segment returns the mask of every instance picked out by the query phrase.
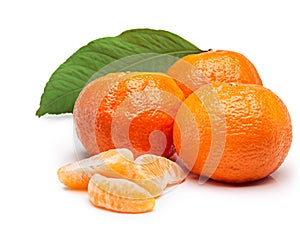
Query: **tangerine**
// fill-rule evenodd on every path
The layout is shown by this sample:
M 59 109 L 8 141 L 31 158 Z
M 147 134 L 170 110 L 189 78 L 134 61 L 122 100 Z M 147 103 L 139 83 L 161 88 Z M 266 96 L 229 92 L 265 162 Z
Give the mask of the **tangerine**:
M 219 118 L 215 119 L 221 114 L 217 114 L 218 107 L 214 104 L 208 110 L 206 105 L 201 98 L 201 93 L 204 86 L 188 97 L 178 111 L 174 128 L 174 144 L 180 158 L 192 172 L 201 175 L 208 176 L 214 180 L 227 182 L 238 183 L 262 179 L 272 173 L 280 167 L 287 155 L 292 141 L 292 126 L 289 113 L 285 105 L 280 98 L 268 89 L 260 85 L 251 84 L 225 83 L 216 82 L 207 86 L 212 89 L 210 93 L 217 96 L 224 118 L 223 129 L 224 141 L 218 140 L 212 149 L 212 144 L 214 132 L 211 121 L 218 123 Z M 215 163 L 215 170 L 208 169 L 204 168 L 209 156 Z M 213 159 L 217 152 L 223 150 L 219 161 Z M 194 122 L 197 128 L 191 131 L 191 126 Z M 206 94 L 208 100 L 213 99 Z M 195 152 L 197 143 L 199 147 Z
M 77 134 L 82 143 L 90 154 L 92 155 L 115 148 L 128 148 L 133 152 L 134 156 L 138 156 L 147 153 L 165 156 L 166 157 L 171 156 L 174 152 L 172 132 L 175 115 L 184 97 L 183 93 L 172 78 L 165 74 L 159 73 L 133 72 L 129 73 L 112 73 L 97 79 L 86 86 L 80 94 L 75 104 L 73 113 Z
M 174 63 L 169 69 L 167 73 L 169 75 L 175 79 L 179 86 L 183 91 L 186 97 L 192 93 L 192 91 L 196 91 L 203 83 L 218 82 L 226 82 L 224 83 L 237 82 L 247 84 L 255 84 L 262 85 L 261 79 L 255 67 L 245 56 L 240 53 L 226 50 L 218 50 L 216 51 L 210 51 L 197 54 L 191 54 L 184 57 Z

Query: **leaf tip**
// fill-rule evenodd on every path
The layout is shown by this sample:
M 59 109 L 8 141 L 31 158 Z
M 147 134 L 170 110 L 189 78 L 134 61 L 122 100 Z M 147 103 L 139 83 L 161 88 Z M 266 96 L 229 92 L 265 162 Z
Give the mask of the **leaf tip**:
M 41 107 L 36 111 L 35 115 L 39 118 L 43 116 L 44 114 L 45 116 L 45 113 L 41 111 Z

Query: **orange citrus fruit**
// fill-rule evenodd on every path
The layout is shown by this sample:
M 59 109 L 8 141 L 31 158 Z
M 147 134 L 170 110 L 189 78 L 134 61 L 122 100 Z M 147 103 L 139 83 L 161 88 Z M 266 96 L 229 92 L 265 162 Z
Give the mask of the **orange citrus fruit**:
M 100 174 L 107 177 L 114 178 L 121 178 L 131 180 L 147 190 L 155 197 L 160 196 L 168 185 L 178 184 L 184 180 L 186 176 L 181 167 L 174 162 L 163 157 L 150 154 L 142 155 L 135 160 L 131 151 L 127 149 L 113 149 L 93 156 L 61 167 L 58 171 L 58 178 L 63 184 L 73 189 L 87 189 L 89 181 L 94 174 Z
M 262 85 L 261 79 L 254 65 L 243 55 L 237 52 L 222 50 L 215 51 L 210 51 L 198 54 L 191 54 L 182 58 L 173 64 L 166 73 L 176 80 L 179 86 L 183 91 L 186 97 L 194 91 L 195 91 L 205 82 L 223 82 L 227 83 L 232 82 L 236 82 L 248 84 L 255 84 Z
M 206 86 L 212 89 L 211 93 L 205 96 L 208 101 L 213 99 L 209 95 L 216 95 L 224 116 L 224 128 L 223 126 L 224 141 L 220 141 L 216 142 L 212 150 L 213 137 L 212 122 L 216 124 L 220 118 L 215 119 L 218 115 L 217 111 L 218 107 L 214 103 L 208 110 L 208 105 L 203 102 L 202 90 L 204 86 L 188 97 L 178 111 L 174 128 L 174 144 L 179 156 L 185 165 L 194 173 L 205 176 L 209 175 L 213 179 L 219 181 L 238 183 L 262 179 L 277 170 L 283 162 L 287 155 L 292 141 L 292 128 L 291 121 L 288 110 L 280 98 L 268 89 L 260 85 L 231 83 L 224 83 L 216 82 Z M 222 151 L 220 161 L 216 162 L 216 169 L 211 174 L 209 168 L 205 170 L 205 166 L 209 156 L 216 156 L 218 151 Z M 191 130 L 192 123 L 196 124 L 195 129 Z M 195 152 L 197 143 L 199 147 Z
M 89 183 L 88 190 L 90 200 L 95 206 L 104 208 L 115 211 L 129 213 L 140 213 L 150 211 L 154 208 L 155 204 L 155 200 L 151 194 L 147 190 L 133 182 L 123 179 L 112 178 L 108 178 L 99 174 L 95 174 L 91 179 Z
M 166 74 L 158 73 L 133 72 L 131 73 L 112 73 L 100 78 L 96 79 L 86 86 L 80 94 L 75 104 L 73 113 L 77 134 L 82 143 L 90 154 L 92 155 L 115 148 L 128 148 L 133 152 L 134 156 L 138 156 L 147 153 L 165 156 L 171 156 L 174 152 L 172 132 L 174 120 L 177 110 L 180 105 L 180 101 L 184 100 L 184 94 L 173 79 Z

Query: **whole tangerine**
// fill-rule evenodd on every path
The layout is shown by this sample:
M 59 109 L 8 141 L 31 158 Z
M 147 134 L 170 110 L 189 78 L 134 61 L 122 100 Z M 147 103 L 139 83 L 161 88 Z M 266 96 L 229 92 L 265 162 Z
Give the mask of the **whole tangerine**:
M 286 158 L 292 142 L 292 126 L 289 113 L 285 105 L 281 99 L 270 90 L 260 85 L 248 84 L 214 82 L 206 86 L 212 89 L 205 93 L 206 102 L 203 102 L 202 87 L 187 98 L 179 109 L 176 118 L 174 126 L 174 144 L 180 158 L 187 167 L 194 173 L 199 175 L 208 176 L 214 180 L 226 182 L 237 183 L 259 180 L 267 176 L 277 170 Z M 212 143 L 214 139 L 213 135 L 224 135 L 224 139 Z M 207 165 L 208 157 L 215 166 Z M 224 119 L 223 126 L 219 123 L 222 119 L 222 114 Z M 213 159 L 221 152 L 220 159 Z M 218 99 L 219 104 L 215 103 L 214 96 Z M 216 134 L 213 129 L 219 128 Z
M 173 128 L 174 118 L 181 103 L 184 98 L 184 94 L 173 79 L 166 74 L 149 72 L 128 72 L 126 73 L 111 73 L 95 80 L 88 84 L 83 90 L 76 101 L 74 108 L 73 113 L 77 134 L 83 145 L 91 155 L 111 149 L 120 148 L 127 148 L 131 150 L 135 156 L 147 153 L 149 153 L 168 157 L 174 153 L 173 140 Z
M 245 84 L 253 84 L 262 85 L 261 79 L 253 63 L 242 54 L 237 52 L 224 50 L 219 50 L 215 51 L 210 51 L 197 54 L 191 54 L 184 57 L 175 62 L 169 69 L 167 73 L 169 75 L 175 79 L 179 86 L 183 91 L 186 97 L 192 93 L 192 91 L 196 91 L 203 83 L 218 82 L 223 82 L 228 83 L 233 82 L 237 82 Z

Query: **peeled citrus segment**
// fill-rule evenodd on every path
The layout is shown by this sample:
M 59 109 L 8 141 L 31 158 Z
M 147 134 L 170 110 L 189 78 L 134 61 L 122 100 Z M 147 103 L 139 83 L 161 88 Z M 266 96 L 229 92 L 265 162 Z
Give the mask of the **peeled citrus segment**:
M 151 194 L 145 189 L 133 182 L 128 180 L 115 178 L 108 178 L 98 174 L 96 174 L 89 180 L 88 191 L 90 200 L 93 205 L 115 211 L 127 213 L 140 213 L 150 211 L 154 208 L 155 204 L 155 200 Z
M 146 154 L 138 157 L 135 161 L 135 167 L 136 177 L 133 181 L 146 189 L 155 197 L 160 196 L 168 185 L 175 184 L 179 183 L 183 181 L 185 177 L 185 175 L 183 171 L 176 163 L 169 160 L 165 158 L 150 154 Z
M 154 178 L 159 178 L 165 182 L 166 184 L 171 185 L 181 183 L 186 177 L 186 175 L 180 166 L 176 163 L 166 158 L 150 154 L 146 154 L 138 157 L 135 161 L 135 162 L 138 167 L 138 172 L 143 174 L 145 177 Z
M 164 190 L 167 186 L 167 184 L 164 180 L 159 177 L 155 178 L 153 177 L 137 176 L 137 178 L 133 180 L 134 182 L 145 189 L 150 192 L 153 197 L 157 197 L 161 196 Z
M 133 160 L 133 156 L 131 151 L 123 148 L 124 149 L 115 149 L 106 151 L 86 159 L 75 162 L 64 166 L 59 169 L 57 173 L 60 181 L 65 185 L 71 188 L 76 189 L 87 189 L 89 181 L 92 176 L 97 173 L 110 177 L 121 177 L 122 173 L 126 178 L 129 175 L 128 172 L 133 172 L 133 168 L 128 166 L 132 164 Z
M 146 154 L 139 157 L 134 161 L 133 155 L 131 151 L 127 149 L 113 149 L 115 150 L 110 150 L 80 161 L 61 167 L 58 171 L 58 176 L 60 181 L 67 186 L 74 189 L 87 189 L 90 178 L 96 173 L 111 178 L 123 178 L 134 182 L 150 192 L 152 196 L 157 197 L 162 194 L 167 185 L 179 183 L 183 181 L 185 177 L 184 173 L 180 167 L 175 163 L 165 158 L 150 154 Z

